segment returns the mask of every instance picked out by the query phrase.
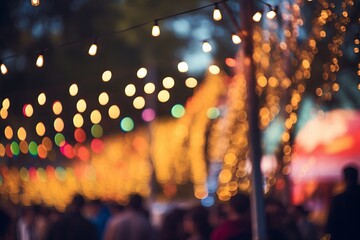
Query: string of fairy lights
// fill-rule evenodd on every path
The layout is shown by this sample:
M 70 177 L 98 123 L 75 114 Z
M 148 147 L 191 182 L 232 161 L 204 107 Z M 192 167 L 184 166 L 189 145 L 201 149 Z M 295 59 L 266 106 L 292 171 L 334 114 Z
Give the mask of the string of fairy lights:
M 254 35 L 255 49 L 253 58 L 258 66 L 258 70 L 256 74 L 257 82 L 257 92 L 265 94 L 267 100 L 259 113 L 261 128 L 265 129 L 280 112 L 280 91 L 290 89 L 290 97 L 285 108 L 285 130 L 281 137 L 282 164 L 280 169 L 283 175 L 290 174 L 290 164 L 292 151 L 291 140 L 291 133 L 298 118 L 297 112 L 305 91 L 306 81 L 311 75 L 310 69 L 314 56 L 317 52 L 316 45 L 316 39 L 311 38 L 307 43 L 309 47 L 305 50 L 300 48 L 296 40 L 299 33 L 299 28 L 303 23 L 300 12 L 302 0 L 291 6 L 284 3 L 285 7 L 289 9 L 287 19 L 291 23 L 284 29 L 285 41 L 275 38 L 275 30 L 278 26 L 270 21 L 270 30 L 257 29 Z M 246 137 L 248 129 L 245 103 L 246 93 L 241 91 L 245 89 L 244 77 L 240 74 L 233 77 L 233 88 L 228 89 L 228 114 L 214 125 L 209 138 L 209 145 L 213 146 L 211 156 L 215 162 L 220 159 L 224 167 L 218 174 L 218 190 L 212 187 L 211 191 L 216 192 L 220 200 L 227 200 L 240 189 L 245 191 L 251 186 L 247 175 L 249 167 L 247 157 L 248 144 Z M 86 99 L 79 99 L 76 104 L 77 113 L 73 116 L 73 124 L 76 129 L 74 133 L 75 145 L 70 145 L 62 132 L 64 128 L 64 122 L 60 117 L 63 107 L 61 101 L 55 101 L 52 105 L 52 112 L 57 116 L 53 124 L 56 134 L 53 141 L 45 133 L 48 127 L 42 122 L 36 123 L 36 133 L 43 138 L 40 144 L 34 141 L 26 142 L 27 132 L 25 128 L 21 127 L 15 132 L 10 125 L 5 128 L 5 137 L 9 140 L 13 139 L 14 135 L 18 136 L 20 143 L 14 142 L 6 145 L 0 144 L 0 156 L 12 157 L 22 153 L 37 156 L 41 159 L 55 160 L 53 142 L 57 145 L 64 156 L 69 159 L 77 158 L 85 162 L 89 160 L 91 154 L 85 145 L 86 139 L 86 134 L 82 128 L 84 121 L 82 114 L 87 108 Z M 203 152 L 205 139 L 199 138 L 203 132 L 193 126 L 205 127 L 207 121 L 216 117 L 208 115 L 206 119 L 201 118 L 194 122 L 192 129 L 195 134 L 189 138 L 196 157 L 204 162 L 193 159 L 185 165 L 182 158 L 175 163 L 168 162 L 169 166 L 182 166 L 177 174 L 176 183 L 183 183 L 181 176 L 190 174 L 195 186 L 195 196 L 201 199 L 207 196 L 206 176 L 201 172 L 195 172 L 195 168 L 205 169 Z M 214 21 L 220 21 L 223 17 L 219 6 L 229 0 L 224 0 L 198 8 L 146 22 L 121 30 L 99 36 L 91 44 L 88 49 L 88 55 L 95 56 L 98 52 L 98 40 L 107 37 L 122 33 L 151 24 L 151 34 L 155 39 L 161 35 L 160 23 L 164 20 L 187 13 L 214 6 L 213 17 Z M 34 176 L 44 182 L 44 172 L 48 175 L 55 174 L 56 178 L 63 181 L 66 175 L 73 182 L 74 170 L 48 166 L 46 170 L 42 168 L 21 169 L 13 175 L 20 175 L 22 179 L 28 179 Z M 90 115 L 90 119 L 93 125 L 91 129 L 92 139 L 90 146 L 94 153 L 100 153 L 104 150 L 103 131 L 100 123 L 103 116 L 99 110 L 93 109 Z M 154 110 L 145 107 L 145 97 L 137 96 L 135 84 L 129 83 L 124 90 L 126 96 L 133 97 L 133 105 L 135 109 L 143 110 L 142 115 L 144 121 L 151 122 L 156 116 Z M 177 131 L 183 138 L 180 142 L 187 136 L 184 127 L 190 124 L 192 116 L 186 117 L 185 108 L 177 103 L 171 110 L 173 116 L 181 121 Z M 105 92 L 101 92 L 98 96 L 99 105 L 108 106 L 108 114 L 110 119 L 118 119 L 120 115 L 120 108 L 116 105 L 109 106 L 109 95 Z M 171 77 L 165 77 L 162 82 L 164 89 L 158 92 L 158 102 L 167 102 L 171 96 L 168 90 L 174 86 L 175 80 Z M 287 59 L 281 58 L 283 52 L 295 51 L 289 59 L 294 63 L 295 73 L 290 79 L 281 68 Z M 155 167 L 161 169 L 160 182 L 166 184 L 169 194 L 174 191 L 174 186 L 170 184 L 172 175 L 164 167 L 159 161 Z M 280 182 L 276 177 L 276 173 L 273 169 L 265 178 L 265 190 Z M 120 125 L 123 131 L 130 133 L 134 127 L 134 123 L 130 117 L 125 117 L 121 120 Z M 36 58 L 35 65 L 40 68 L 45 66 L 45 53 L 51 49 L 42 49 Z M 269 20 L 274 19 L 277 14 L 278 6 L 273 6 L 262 1 L 268 9 L 266 16 Z M 0 117 L 6 120 L 11 100 L 7 98 L 3 100 Z M 20 56 L 14 55 L 2 59 L 0 65 L 0 72 L 4 75 L 8 73 L 8 67 L 4 64 L 8 59 Z M 26 104 L 23 108 L 23 115 L 28 118 L 33 115 L 34 111 L 32 104 Z M 144 93 L 149 94 L 155 93 L 155 83 L 147 82 L 144 86 Z M 89 166 L 84 172 L 94 185 L 95 170 Z M 186 87 L 193 88 L 197 87 L 197 79 L 189 77 L 185 81 Z M 203 52 L 212 52 L 212 46 L 208 40 L 202 40 L 202 48 Z M 79 91 L 78 84 L 70 84 L 69 91 L 70 96 L 75 97 Z M 105 70 L 101 78 L 104 83 L 111 80 L 113 73 L 109 70 Z M 140 67 L 136 74 L 139 79 L 147 77 L 147 68 Z M 254 22 L 260 22 L 265 11 L 256 11 L 252 18 Z M 190 67 L 183 61 L 178 63 L 179 72 L 186 73 Z M 220 67 L 211 64 L 208 71 L 213 75 L 220 74 Z M 241 44 L 241 32 L 231 36 L 233 44 Z M 46 94 L 43 92 L 38 95 L 38 103 L 42 106 L 46 101 Z M 354 41 L 355 45 L 354 52 L 358 55 L 360 42 L 358 34 Z M 321 17 L 325 16 L 322 12 L 313 31 L 316 35 L 316 29 L 322 28 Z M 133 141 L 140 146 L 145 146 L 143 137 L 139 138 L 134 137 Z M 90 191 L 91 186 L 84 184 L 88 196 L 95 195 Z M 100 158 L 93 161 L 93 167 L 105 160 Z M 32 0 L 31 4 L 35 7 L 40 5 L 40 0 Z M 346 0 L 345 7 L 352 5 L 353 1 Z M 59 48 L 71 45 L 75 42 L 61 44 Z M 188 165 L 193 166 L 192 172 L 186 172 Z M 348 17 L 343 13 L 344 26 Z M 143 180 L 140 189 L 147 188 Z M 103 185 L 116 185 L 113 181 Z M 163 137 L 168 129 L 162 129 Z M 229 126 L 224 133 L 223 125 Z M 39 198 L 32 192 L 30 197 Z M 339 27 L 340 35 L 345 32 Z M 360 62 L 357 66 L 360 76 Z M 8 170 L 1 168 L 0 173 Z M 327 1 L 319 0 L 324 5 Z M 221 144 L 218 137 L 224 140 Z M 220 111 L 216 108 L 212 108 L 216 112 Z M 219 86 L 212 87 L 218 90 Z M 215 96 L 209 95 L 207 99 Z M 148 168 L 145 163 L 144 170 Z

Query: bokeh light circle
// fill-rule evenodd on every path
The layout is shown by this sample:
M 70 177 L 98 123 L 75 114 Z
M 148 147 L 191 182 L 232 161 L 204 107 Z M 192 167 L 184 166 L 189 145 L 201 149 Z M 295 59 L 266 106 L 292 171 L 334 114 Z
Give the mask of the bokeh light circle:
M 29 117 L 31 117 L 32 116 L 34 111 L 32 105 L 30 104 L 25 104 L 23 108 L 23 112 L 24 116 Z
M 63 109 L 62 105 L 60 101 L 55 101 L 52 106 L 53 112 L 56 116 L 57 115 L 61 114 L 61 113 Z
M 136 88 L 134 84 L 128 84 L 125 88 L 125 92 L 126 96 L 130 97 L 135 95 L 136 91 Z
M 10 102 L 9 98 L 5 98 L 2 102 L 2 107 L 7 110 L 8 110 L 10 106 Z
M 82 113 L 86 110 L 87 106 L 86 101 L 83 99 L 79 99 L 77 103 L 76 106 L 78 112 Z
M 103 134 L 103 130 L 102 126 L 98 124 L 94 124 L 91 128 L 91 133 L 94 138 L 101 138 Z
M 145 109 L 142 113 L 142 119 L 147 122 L 150 122 L 154 120 L 156 116 L 156 114 L 154 110 L 150 108 Z
M 140 109 L 144 108 L 145 104 L 145 99 L 141 96 L 136 97 L 133 101 L 133 104 L 134 108 L 139 109 Z
M 103 82 L 107 82 L 111 80 L 112 76 L 112 72 L 109 70 L 107 70 L 103 72 L 102 76 L 102 80 Z
M 129 117 L 125 117 L 125 118 L 121 120 L 120 125 L 120 126 L 123 131 L 128 132 L 134 129 L 134 121 Z
M 182 118 L 180 117 L 184 116 L 185 112 L 185 108 L 180 104 L 177 104 L 173 106 L 171 110 L 171 113 L 173 117 L 178 118 Z
M 113 105 L 109 108 L 108 113 L 110 118 L 113 119 L 117 119 L 120 115 L 120 109 L 117 105 Z
M 84 122 L 84 120 L 81 114 L 79 113 L 78 113 L 74 115 L 73 119 L 73 123 L 76 128 L 79 128 L 83 126 Z
M 40 105 L 44 105 L 46 102 L 46 97 L 45 93 L 40 93 L 38 96 L 38 104 Z
M 77 128 L 74 133 L 74 137 L 76 141 L 80 143 L 84 143 L 86 140 L 86 132 L 82 129 L 81 128 Z
M 149 82 L 145 84 L 144 88 L 144 92 L 147 94 L 152 94 L 155 90 L 156 88 L 154 83 L 150 82 Z
M 69 88 L 69 94 L 72 96 L 76 96 L 78 92 L 78 88 L 77 84 L 73 83 L 75 84 L 72 84 Z
M 162 83 L 164 87 L 164 88 L 169 89 L 173 88 L 175 84 L 175 80 L 171 77 L 165 77 L 162 82 Z
M 102 105 L 106 105 L 109 101 L 109 97 L 107 93 L 106 92 L 102 92 L 102 94 L 101 92 L 98 98 L 99 103 Z
M 158 100 L 161 102 L 167 102 L 170 98 L 170 93 L 166 90 L 161 90 L 158 94 Z
M 188 64 L 185 62 L 183 61 L 178 64 L 178 68 L 179 72 L 182 72 L 183 73 L 188 71 Z
M 46 130 L 45 125 L 41 122 L 39 122 L 36 126 L 36 132 L 39 136 L 43 136 L 45 134 Z
M 209 119 L 215 119 L 219 117 L 220 115 L 220 110 L 218 108 L 214 107 L 210 108 L 207 111 L 207 115 Z
M 62 132 L 64 128 L 64 120 L 63 122 L 62 118 L 58 117 L 60 118 L 56 118 L 54 121 L 54 127 L 55 131 L 60 132 Z
M 189 88 L 195 88 L 197 86 L 198 82 L 195 78 L 191 77 L 187 78 L 185 81 L 185 85 Z
M 100 122 L 102 118 L 101 114 L 99 110 L 94 110 L 91 112 L 90 119 L 93 124 L 96 124 L 100 123 Z
M 137 71 L 137 77 L 141 79 L 146 77 L 147 73 L 147 69 L 143 67 L 141 68 Z

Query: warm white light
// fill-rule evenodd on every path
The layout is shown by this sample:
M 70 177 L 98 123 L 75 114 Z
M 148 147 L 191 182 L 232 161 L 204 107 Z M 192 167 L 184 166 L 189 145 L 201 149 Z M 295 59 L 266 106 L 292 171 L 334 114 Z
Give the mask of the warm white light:
M 78 92 L 78 88 L 77 84 L 73 83 L 75 84 L 72 84 L 69 88 L 69 94 L 72 96 L 76 96 Z
M 38 96 L 38 101 L 39 105 L 44 105 L 46 102 L 46 97 L 45 93 L 40 93 Z
M 36 7 L 37 6 L 41 5 L 40 4 L 40 0 L 31 0 L 31 5 Z
M 170 93 L 166 90 L 161 90 L 158 94 L 158 100 L 161 102 L 166 102 L 168 101 L 170 97 Z
M 76 105 L 76 107 L 78 111 L 79 112 L 81 113 L 85 111 L 87 107 L 86 101 L 84 99 L 80 99 L 80 101 L 79 99 Z
M 196 79 L 192 77 L 188 78 L 185 80 L 185 85 L 189 88 L 194 88 L 196 87 L 198 83 Z
M 76 128 L 81 128 L 83 126 L 84 122 L 84 120 L 81 114 L 79 113 L 78 113 L 74 115 L 73 119 L 73 123 Z
M 259 11 L 255 13 L 252 18 L 253 20 L 253 21 L 257 22 L 261 22 L 260 21 L 262 17 L 262 13 L 263 12 Z
M 220 73 L 220 68 L 216 65 L 213 65 L 209 66 L 209 72 L 214 75 L 216 75 Z
M 202 46 L 202 50 L 205 52 L 209 52 L 213 49 L 212 48 L 209 42 L 207 41 L 203 41 Z
M 164 88 L 169 89 L 171 89 L 175 84 L 175 82 L 173 78 L 171 77 L 165 77 L 162 82 L 162 83 L 164 87 Z
M 90 47 L 88 51 L 88 54 L 92 56 L 95 56 L 97 52 L 97 46 L 94 42 Z
M 183 73 L 188 71 L 188 64 L 187 63 L 183 61 L 184 62 L 180 62 L 178 65 L 178 69 L 180 73 L 181 71 Z
M 160 28 L 157 21 L 156 20 L 152 28 L 152 36 L 154 37 L 158 37 L 160 34 Z
M 145 105 L 145 99 L 141 96 L 136 97 L 133 101 L 133 104 L 134 108 L 138 109 L 142 109 Z
M 36 66 L 38 67 L 42 67 L 44 64 L 44 59 L 43 54 L 39 54 L 36 61 Z
M 134 84 L 128 84 L 125 88 L 125 94 L 129 97 L 133 96 L 136 92 L 136 88 Z
M 236 34 L 232 34 L 232 40 L 234 44 L 240 44 L 242 40 L 241 40 L 240 36 L 239 36 Z
M 216 4 L 213 12 L 213 19 L 216 21 L 220 21 L 222 19 L 222 15 L 220 10 L 219 9 L 217 5 Z
M 103 92 L 99 95 L 98 100 L 101 105 L 106 105 L 109 101 L 109 97 L 107 93 L 105 92 Z
M 152 94 L 155 90 L 155 84 L 151 82 L 147 83 L 146 83 L 144 87 L 144 92 L 148 94 Z
M 273 9 L 271 9 L 266 15 L 268 19 L 271 19 L 275 18 L 276 14 L 276 11 Z
M 146 77 L 147 73 L 147 69 L 143 67 L 141 68 L 137 71 L 137 77 L 141 79 Z
M 117 105 L 113 105 L 109 108 L 108 113 L 110 118 L 113 119 L 117 119 L 120 115 L 120 109 Z
M 100 123 L 100 122 L 102 118 L 101 114 L 99 110 L 93 110 L 90 115 L 90 119 L 93 124 L 97 124 Z
M 3 63 L 1 63 L 0 68 L 1 73 L 4 75 L 8 73 L 8 70 L 5 64 Z
M 112 72 L 110 70 L 106 70 L 102 75 L 102 80 L 105 82 L 111 81 L 110 80 L 112 77 Z

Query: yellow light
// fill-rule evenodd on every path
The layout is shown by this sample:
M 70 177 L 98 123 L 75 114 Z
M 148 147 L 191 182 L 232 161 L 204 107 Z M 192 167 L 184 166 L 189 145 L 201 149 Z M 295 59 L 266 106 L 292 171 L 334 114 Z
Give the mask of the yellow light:
M 259 11 L 255 13 L 252 18 L 253 20 L 253 21 L 257 22 L 261 22 L 260 21 L 262 17 L 262 13 L 263 12 Z
M 43 136 L 45 134 L 46 130 L 45 125 L 41 122 L 39 122 L 36 126 L 36 131 L 39 136 Z
M 276 16 L 276 11 L 273 9 L 271 9 L 266 15 L 268 19 L 274 19 Z
M 84 120 L 81 114 L 79 113 L 78 113 L 74 115 L 73 119 L 73 123 L 76 128 L 81 128 L 83 126 L 84 122 Z
M 26 104 L 24 111 L 24 115 L 27 117 L 31 117 L 33 114 L 33 110 L 34 112 L 32 105 L 30 104 Z
M 0 68 L 1 73 L 4 75 L 8 73 L 8 70 L 5 64 L 3 63 L 1 63 Z
M 143 67 L 141 68 L 137 71 L 137 77 L 141 79 L 146 77 L 147 73 L 147 69 Z
M 97 53 L 97 47 L 96 43 L 93 43 L 90 47 L 88 51 L 88 54 L 91 56 L 95 56 Z
M 39 105 L 44 105 L 46 102 L 46 97 L 45 93 L 40 93 L 38 96 L 38 101 Z
M 236 34 L 232 34 L 232 40 L 234 44 L 240 44 L 242 40 L 241 40 L 240 36 L 239 36 Z
M 158 24 L 158 21 L 155 21 L 153 26 L 152 29 L 152 36 L 154 37 L 158 37 L 160 34 L 160 28 Z
M 6 119 L 8 117 L 8 113 L 7 109 L 1 108 L 0 112 L 0 116 L 2 119 Z
M 165 77 L 162 82 L 162 83 L 164 87 L 164 88 L 169 89 L 170 89 L 174 86 L 175 82 L 173 78 L 171 77 Z
M 180 62 L 178 65 L 178 69 L 180 73 L 181 71 L 183 73 L 188 71 L 188 64 L 187 63 L 183 61 L 184 62 Z
M 208 41 L 203 41 L 202 46 L 202 50 L 205 52 L 211 52 L 212 48 L 212 47 Z
M 35 7 L 40 5 L 40 0 L 31 0 L 31 5 Z
M 44 58 L 43 54 L 39 54 L 36 61 L 36 66 L 40 68 L 41 67 L 43 67 L 44 63 Z
M 112 76 L 112 72 L 110 70 L 106 70 L 102 75 L 102 80 L 105 82 L 107 82 L 111 80 Z
M 107 93 L 105 92 L 103 92 L 99 95 L 98 100 L 101 105 L 106 105 L 109 101 L 109 97 Z
M 9 110 L 10 104 L 10 100 L 7 98 L 5 98 L 2 103 L 2 107 L 7 110 L 8 108 Z
M 52 110 L 53 108 L 53 112 L 55 115 L 59 115 L 62 111 L 62 105 L 60 101 L 56 101 L 53 103 Z
M 220 10 L 217 5 L 216 3 L 213 13 L 213 19 L 216 21 L 220 21 L 222 19 L 222 15 Z
M 185 80 L 185 85 L 189 88 L 194 88 L 196 87 L 198 83 L 196 79 L 192 77 L 188 78 Z
M 128 84 L 125 88 L 125 94 L 129 97 L 133 96 L 136 92 L 136 88 L 134 84 Z
M 62 132 L 64 128 L 64 124 L 63 120 L 59 117 L 60 118 L 56 118 L 54 121 L 54 127 L 55 131 L 60 132 Z
M 99 110 L 93 110 L 90 116 L 90 119 L 93 124 L 97 124 L 100 123 L 101 119 L 102 119 L 101 114 Z
M 142 109 L 145 105 L 145 99 L 141 96 L 136 97 L 133 101 L 133 106 L 137 109 Z
M 117 119 L 120 115 L 120 109 L 117 105 L 113 105 L 109 108 L 108 113 L 110 118 L 113 119 Z
M 20 141 L 24 141 L 26 138 L 27 134 L 25 128 L 21 127 L 20 127 L 17 132 L 17 135 Z
M 13 136 L 13 131 L 11 127 L 12 126 L 7 126 L 4 131 L 5 136 L 9 141 Z
M 211 65 L 210 67 L 209 65 L 209 72 L 214 75 L 216 75 L 220 73 L 220 68 L 219 67 L 215 65 Z
M 150 83 L 145 84 L 144 88 L 144 92 L 148 94 L 152 94 L 155 90 L 155 88 L 156 88 L 154 83 L 148 82 Z
M 170 93 L 166 90 L 161 90 L 158 94 L 158 100 L 161 102 L 166 102 L 168 101 L 170 97 Z
M 83 112 L 86 110 L 87 106 L 86 101 L 84 99 L 80 99 L 80 101 L 79 99 L 76 106 L 78 111 L 78 112 L 82 113 Z
M 72 84 L 69 88 L 69 94 L 72 96 L 76 96 L 78 92 L 78 88 L 77 84 L 73 83 L 75 84 Z

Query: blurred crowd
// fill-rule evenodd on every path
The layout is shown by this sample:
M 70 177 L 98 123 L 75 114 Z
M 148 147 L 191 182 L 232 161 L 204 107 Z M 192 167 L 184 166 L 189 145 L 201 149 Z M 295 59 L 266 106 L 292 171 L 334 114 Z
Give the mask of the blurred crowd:
M 80 195 L 76 194 L 64 212 L 60 212 L 53 208 L 38 206 L 0 208 L 0 239 L 9 240 L 76 240 L 82 239 L 93 240 L 225 240 L 251 240 L 252 236 L 250 203 L 249 196 L 245 193 L 239 193 L 225 203 L 217 203 L 210 207 L 205 207 L 199 204 L 195 204 L 183 206 L 174 204 L 167 208 L 161 216 L 159 223 L 155 224 L 153 214 L 142 196 L 135 194 L 130 196 L 127 205 L 122 205 L 111 202 L 104 202 L 100 200 L 88 200 Z M 344 169 L 346 187 L 345 191 L 334 198 L 329 211 L 327 224 L 320 226 L 310 221 L 307 210 L 302 206 L 285 206 L 280 200 L 269 198 L 265 200 L 265 208 L 267 235 L 267 240 L 300 240 L 325 239 L 359 239 L 360 223 L 360 189 L 357 183 L 358 173 L 355 168 Z

